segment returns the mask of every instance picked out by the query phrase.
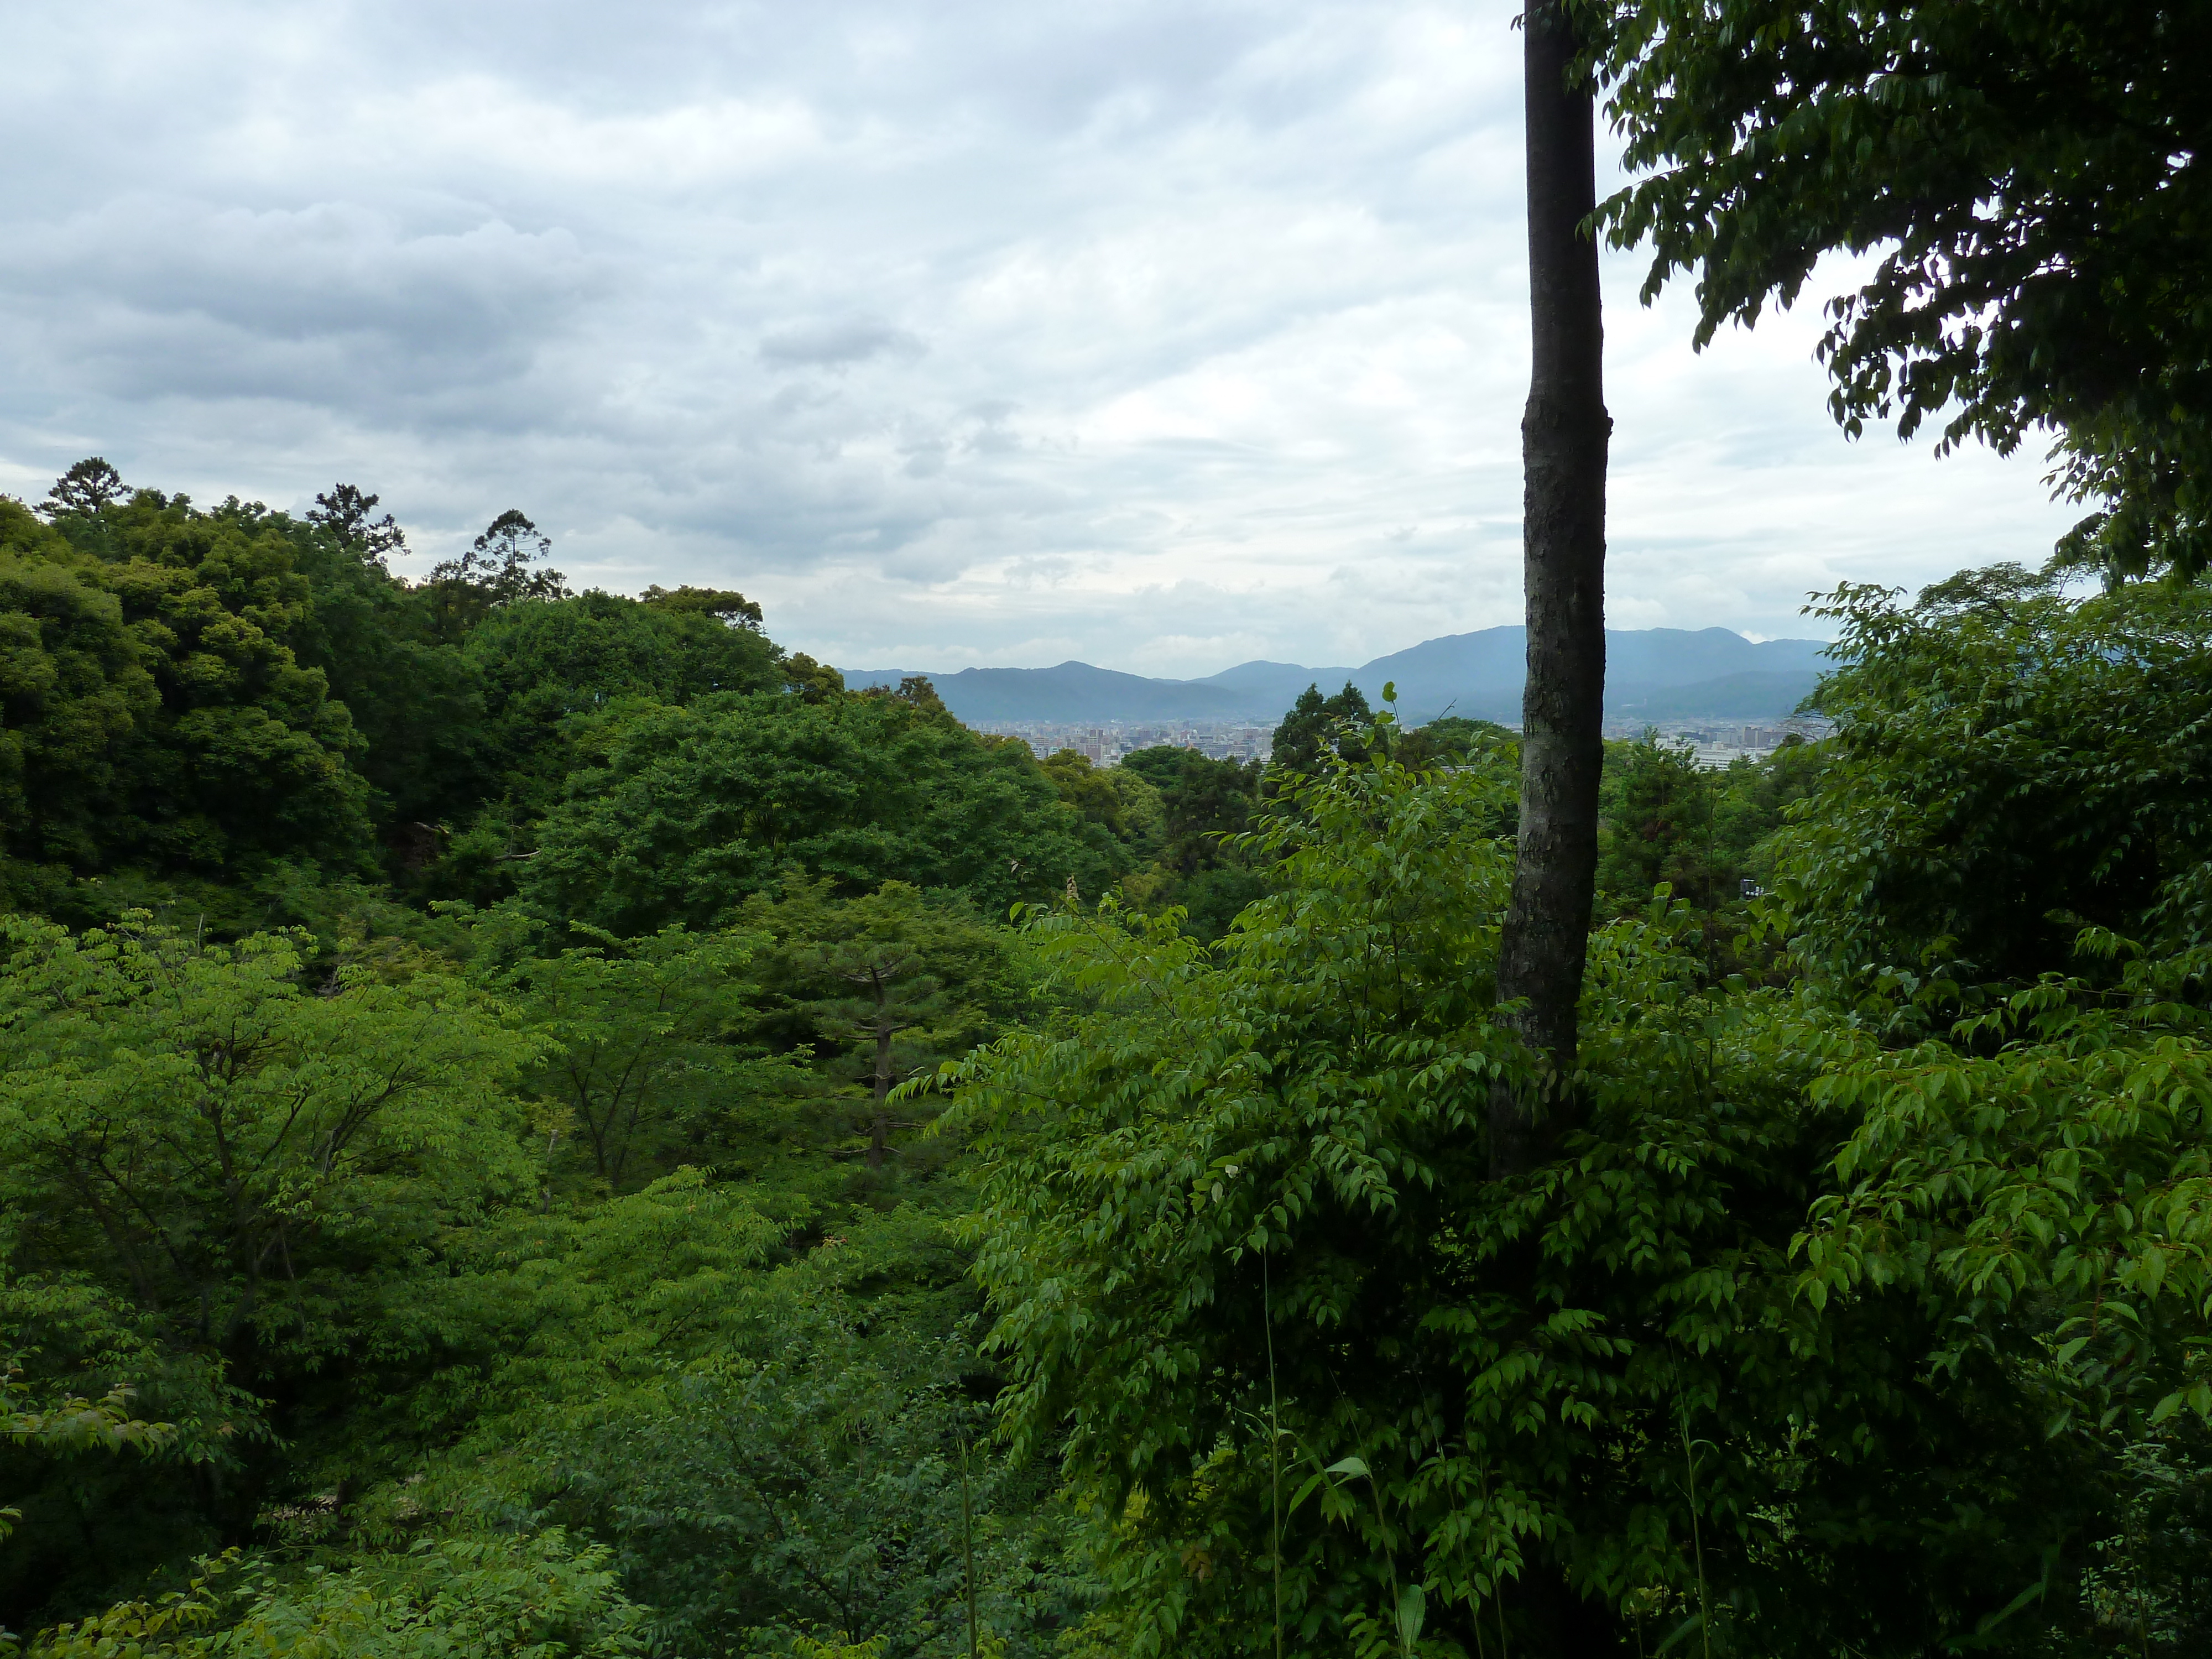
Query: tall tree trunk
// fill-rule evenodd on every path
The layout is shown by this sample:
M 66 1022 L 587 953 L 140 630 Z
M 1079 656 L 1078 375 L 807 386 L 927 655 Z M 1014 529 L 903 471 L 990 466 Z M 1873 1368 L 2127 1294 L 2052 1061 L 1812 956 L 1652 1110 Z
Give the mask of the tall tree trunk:
M 1537 1164 L 1572 1113 L 1577 1003 L 1585 960 L 1595 863 L 1603 683 L 1604 495 L 1610 423 L 1601 390 L 1602 329 L 1596 241 L 1582 226 L 1595 210 L 1595 99 L 1589 83 L 1567 82 L 1577 44 L 1565 0 L 1528 0 L 1523 27 L 1533 377 L 1524 416 L 1524 585 L 1527 635 L 1517 864 L 1501 945 L 1498 989 L 1500 1000 L 1524 1000 L 1515 1026 L 1540 1061 L 1547 1079 L 1534 1093 L 1494 1090 L 1490 1106 L 1492 1173 L 1514 1173 Z

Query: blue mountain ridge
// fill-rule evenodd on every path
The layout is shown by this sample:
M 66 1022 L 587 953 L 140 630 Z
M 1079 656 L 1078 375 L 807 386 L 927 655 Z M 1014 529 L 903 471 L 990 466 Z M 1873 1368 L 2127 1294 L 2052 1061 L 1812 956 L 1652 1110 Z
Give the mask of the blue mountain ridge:
M 1073 661 L 1042 669 L 969 668 L 948 674 L 916 670 L 848 670 L 848 686 L 893 685 L 909 674 L 925 674 L 957 717 L 970 724 L 1218 721 L 1274 724 L 1310 684 L 1332 693 L 1349 680 L 1376 702 L 1386 683 L 1395 683 L 1401 717 L 1416 723 L 1447 713 L 1517 723 L 1524 668 L 1525 629 L 1510 625 L 1432 639 L 1354 668 L 1306 666 L 1255 659 L 1198 680 L 1152 678 Z M 1703 629 L 1608 630 L 1606 706 L 1608 717 L 1772 719 L 1791 713 L 1828 666 L 1824 641 L 1752 641 L 1723 628 Z

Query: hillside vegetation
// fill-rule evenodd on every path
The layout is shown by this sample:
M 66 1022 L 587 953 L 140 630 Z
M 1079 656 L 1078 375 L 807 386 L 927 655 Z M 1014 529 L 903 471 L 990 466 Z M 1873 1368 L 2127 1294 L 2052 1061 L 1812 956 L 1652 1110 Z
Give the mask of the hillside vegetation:
M 1496 1018 L 1493 978 L 1517 801 L 1513 734 L 1462 717 L 1408 730 L 1355 689 L 1298 698 L 1267 770 L 1157 748 L 1107 769 L 964 728 L 922 680 L 864 693 L 774 642 L 757 605 L 719 589 L 573 594 L 520 513 L 421 582 L 390 573 L 401 530 L 343 486 L 305 517 L 136 489 L 86 462 L 38 509 L 0 499 L 0 878 L 8 912 L 0 989 L 0 1652 L 62 1656 L 1251 1656 L 2193 1654 L 2212 1641 L 2212 597 L 2132 582 L 2083 599 L 2010 566 L 1966 574 L 1917 597 L 1845 587 L 1823 603 L 1843 646 L 1816 697 L 1835 734 L 1714 774 L 1652 741 L 1609 745 L 1577 1125 L 1558 1159 L 1494 1176 L 1484 1102 L 1528 1060 Z

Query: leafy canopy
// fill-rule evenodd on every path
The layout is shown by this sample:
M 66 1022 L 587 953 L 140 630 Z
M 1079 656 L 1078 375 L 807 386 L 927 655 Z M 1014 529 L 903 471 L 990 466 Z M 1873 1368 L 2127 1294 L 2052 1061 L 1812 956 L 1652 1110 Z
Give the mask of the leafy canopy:
M 710 926 L 750 895 L 772 889 L 789 866 L 860 891 L 896 879 L 921 888 L 962 887 L 988 909 L 1065 886 L 1102 887 L 1122 861 L 1109 837 L 1090 839 L 1021 744 L 981 739 L 950 718 L 897 697 L 835 696 L 818 702 L 773 694 L 722 695 L 613 716 L 594 742 L 602 762 L 570 777 L 568 799 L 549 814 L 522 884 L 526 897 L 545 909 L 629 935 L 677 921 Z
M 1832 301 L 1820 354 L 1834 378 L 1830 405 L 1848 432 L 1893 416 L 1904 434 L 1940 419 L 1944 449 L 1975 436 L 2008 453 L 2033 429 L 2056 436 L 2054 483 L 2072 501 L 2100 504 L 2062 544 L 2067 557 L 2128 576 L 2161 568 L 2191 578 L 2212 559 L 2212 297 L 2205 286 L 2212 264 L 2212 99 L 2203 67 L 2212 49 L 2212 13 L 2166 0 L 1850 0 L 1808 7 L 1794 0 L 1591 0 L 1597 62 L 1633 179 L 1600 210 L 1615 245 L 1653 244 L 1646 298 L 1678 271 L 1696 272 L 1701 344 L 1727 321 L 1753 322 L 1769 301 L 1791 305 L 1832 251 L 1865 256 L 1864 280 Z

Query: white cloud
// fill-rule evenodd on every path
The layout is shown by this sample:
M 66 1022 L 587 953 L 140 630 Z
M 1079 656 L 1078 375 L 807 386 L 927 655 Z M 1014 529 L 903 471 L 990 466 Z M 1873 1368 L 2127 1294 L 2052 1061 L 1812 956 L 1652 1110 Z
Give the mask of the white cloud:
M 975 0 L 452 6 L 118 1 L 12 13 L 0 33 L 17 69 L 0 133 L 15 165 L 0 216 L 0 487 L 36 491 L 71 459 L 101 452 L 136 481 L 300 507 L 340 477 L 380 492 L 433 558 L 513 505 L 549 528 L 572 580 L 736 584 L 765 602 L 779 639 L 854 666 L 1090 660 L 1159 673 L 1205 673 L 1249 656 L 1343 664 L 1518 614 L 1518 418 L 1526 369 L 1516 5 L 1390 0 L 1118 0 L 1073 11 Z M 1809 315 L 1774 319 L 1693 356 L 1686 298 L 1636 307 L 1638 261 L 1607 258 L 1613 452 L 1611 605 L 1615 621 L 1796 633 L 1803 592 L 1844 578 L 1916 583 L 1992 556 L 2039 557 L 2061 525 L 2031 458 L 1933 459 L 1881 436 L 1847 445 L 1827 421 Z

